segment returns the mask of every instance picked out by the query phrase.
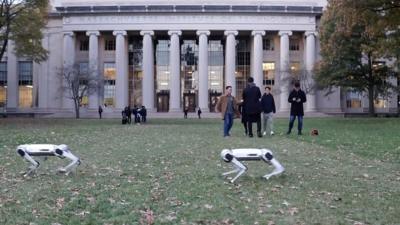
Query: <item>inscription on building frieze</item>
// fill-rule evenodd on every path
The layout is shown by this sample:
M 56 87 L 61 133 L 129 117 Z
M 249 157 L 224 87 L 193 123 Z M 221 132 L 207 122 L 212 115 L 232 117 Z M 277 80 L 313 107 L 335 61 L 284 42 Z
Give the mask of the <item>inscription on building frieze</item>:
M 76 16 L 64 17 L 63 22 L 66 25 L 87 25 L 96 24 L 100 25 L 115 24 L 133 24 L 137 23 L 146 24 L 194 24 L 192 23 L 201 24 L 224 24 L 228 23 L 233 24 L 292 24 L 290 25 L 299 24 L 315 24 L 315 16 L 299 16 L 259 15 L 186 15 L 126 15 L 104 16 L 91 16 Z

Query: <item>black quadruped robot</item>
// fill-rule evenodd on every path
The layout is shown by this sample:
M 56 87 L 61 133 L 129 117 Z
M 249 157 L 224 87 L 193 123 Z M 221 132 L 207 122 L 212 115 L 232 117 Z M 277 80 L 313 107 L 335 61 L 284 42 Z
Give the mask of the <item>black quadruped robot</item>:
M 64 173 L 67 175 L 73 171 L 77 166 L 81 164 L 79 157 L 75 156 L 70 150 L 68 146 L 64 144 L 59 145 L 47 144 L 28 144 L 24 145 L 19 145 L 17 148 L 17 153 L 26 160 L 30 162 L 31 164 L 28 169 L 24 176 L 27 176 L 35 172 L 40 165 L 40 163 L 32 157 L 40 157 L 40 156 L 44 157 L 55 156 L 61 158 L 67 158 L 72 161 L 66 166 L 58 169 L 58 172 Z
M 223 149 L 221 152 L 221 157 L 224 161 L 228 163 L 232 163 L 232 164 L 235 169 L 231 171 L 226 172 L 221 175 L 225 176 L 233 173 L 237 173 L 235 177 L 229 181 L 232 183 L 244 173 L 248 169 L 245 165 L 240 162 L 243 161 L 252 161 L 257 160 L 257 161 L 261 160 L 269 164 L 274 166 L 274 170 L 270 173 L 262 176 L 268 180 L 271 176 L 278 175 L 284 172 L 285 169 L 273 155 L 272 151 L 268 149 L 261 149 L 249 148 L 247 149 Z

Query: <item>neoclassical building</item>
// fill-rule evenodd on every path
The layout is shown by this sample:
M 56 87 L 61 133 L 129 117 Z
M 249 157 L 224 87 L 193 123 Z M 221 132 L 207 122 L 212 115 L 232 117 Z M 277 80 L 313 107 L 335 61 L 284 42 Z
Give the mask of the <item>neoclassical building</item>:
M 112 0 L 108 1 L 92 0 L 52 0 L 48 23 L 44 32 L 43 47 L 50 51 L 48 60 L 38 64 L 29 59 L 16 57 L 13 53 L 13 43 L 9 44 L 6 55 L 0 64 L 0 106 L 8 112 L 25 113 L 40 113 L 64 116 L 73 116 L 73 103 L 68 97 L 69 93 L 62 88 L 64 82 L 60 75 L 60 69 L 76 66 L 83 71 L 88 71 L 101 81 L 96 90 L 83 97 L 81 111 L 83 116 L 95 116 L 99 105 L 103 106 L 106 113 L 117 116 L 125 106 L 144 105 L 150 112 L 180 112 L 187 107 L 191 112 L 199 107 L 205 112 L 213 112 L 217 99 L 224 91 L 224 87 L 228 85 L 233 86 L 233 93 L 240 99 L 248 77 L 252 76 L 259 87 L 271 86 L 279 112 L 286 112 L 290 108 L 287 99 L 293 80 L 300 80 L 304 90 L 308 90 L 313 84 L 312 74 L 313 66 L 319 59 L 319 42 L 317 30 L 326 2 L 322 0 L 299 1 L 295 0 L 264 1 L 256 0 L 239 1 L 235 0 L 146 0 Z M 337 113 L 366 112 L 368 108 L 368 100 L 362 94 L 335 89 L 328 97 L 324 91 L 308 91 L 307 96 L 306 111 L 326 113 Z M 397 112 L 399 99 L 395 97 L 377 99 L 375 106 L 378 112 Z

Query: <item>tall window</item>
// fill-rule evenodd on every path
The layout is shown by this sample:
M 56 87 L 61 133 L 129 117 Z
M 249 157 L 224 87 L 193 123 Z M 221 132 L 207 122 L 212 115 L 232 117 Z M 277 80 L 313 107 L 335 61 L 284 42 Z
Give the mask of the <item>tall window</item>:
M 263 50 L 266 51 L 274 51 L 274 45 L 273 38 L 269 37 L 268 37 L 264 39 L 263 40 Z
M 136 36 L 130 36 L 129 39 L 129 43 L 128 47 L 129 51 L 129 102 L 131 106 L 140 105 L 142 104 L 142 79 L 143 75 L 142 68 L 143 50 L 142 39 Z
M 209 43 L 208 47 L 209 55 L 209 87 L 208 87 L 211 92 L 218 93 L 223 93 L 224 87 L 223 89 L 223 84 L 224 62 L 224 51 L 223 46 L 220 40 L 210 40 Z
M 105 51 L 115 51 L 116 47 L 116 43 L 114 38 L 110 37 L 108 38 L 106 38 L 105 41 Z
M 263 65 L 263 85 L 272 86 L 274 85 L 275 73 L 275 63 L 273 62 L 264 62 Z
M 89 42 L 88 38 L 84 38 L 86 39 L 81 39 L 79 43 L 80 44 L 79 46 L 79 50 L 82 51 L 88 51 L 89 49 Z
M 196 40 L 184 40 L 182 45 L 181 46 L 181 69 L 182 67 L 181 73 L 183 77 L 183 86 L 182 91 L 184 92 L 188 92 L 198 90 L 198 56 L 199 52 L 198 49 L 198 45 L 196 44 Z
M 236 62 L 237 62 L 235 75 L 236 73 L 236 93 L 234 93 L 237 99 L 241 99 L 242 97 L 243 90 L 244 90 L 247 84 L 247 80 L 250 75 L 250 44 L 248 40 L 246 39 L 238 39 L 237 42 L 236 48 L 237 54 Z
M 116 73 L 115 62 L 105 62 L 104 65 L 104 104 L 107 106 L 115 106 L 115 87 Z
M 158 42 L 156 48 L 156 84 L 157 84 L 156 88 L 157 92 L 159 92 L 169 90 L 170 85 L 169 84 L 170 79 L 169 66 L 169 49 L 170 41 L 168 40 L 158 40 Z
M 5 107 L 6 105 L 6 96 L 7 90 L 6 92 L 7 84 L 7 62 L 0 62 L 0 107 Z
M 83 62 L 79 63 L 79 74 L 83 76 L 88 76 L 89 70 L 89 66 L 88 62 Z M 88 104 L 88 95 L 87 90 L 82 97 L 81 104 L 80 106 L 82 107 L 86 107 Z M 81 94 L 83 87 L 84 89 L 87 84 L 87 79 L 82 78 L 79 82 L 80 84 L 79 89 L 80 87 L 80 92 Z
M 33 70 L 33 66 L 32 62 L 26 61 L 21 61 L 23 62 L 18 62 L 19 84 L 19 107 L 22 108 L 29 108 L 33 106 Z
M 296 37 L 292 37 L 294 38 L 290 38 L 290 42 L 289 47 L 290 51 L 299 51 L 300 49 L 300 39 Z
M 362 102 L 362 94 L 361 96 L 360 92 L 354 91 L 348 91 L 346 94 L 346 104 L 347 108 L 361 108 Z

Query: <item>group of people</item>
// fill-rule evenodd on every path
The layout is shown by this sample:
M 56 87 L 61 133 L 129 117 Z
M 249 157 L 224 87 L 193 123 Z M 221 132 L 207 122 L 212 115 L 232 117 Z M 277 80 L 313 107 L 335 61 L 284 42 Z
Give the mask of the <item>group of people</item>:
M 225 94 L 220 97 L 216 106 L 216 110 L 221 113 L 222 119 L 224 120 L 223 129 L 223 136 L 227 137 L 231 136 L 230 131 L 233 125 L 234 118 L 240 118 L 245 130 L 245 135 L 249 137 L 253 137 L 252 123 L 257 123 L 257 136 L 260 137 L 267 135 L 274 135 L 273 126 L 273 116 L 276 112 L 274 97 L 271 93 L 271 88 L 267 86 L 263 95 L 261 95 L 260 88 L 256 86 L 252 77 L 249 77 L 247 87 L 244 89 L 241 102 L 237 102 L 235 97 L 232 94 L 232 86 L 227 86 L 225 90 Z M 306 94 L 300 88 L 300 82 L 294 82 L 294 88 L 289 95 L 288 102 L 291 103 L 289 126 L 287 134 L 290 134 L 297 116 L 298 119 L 298 135 L 302 135 L 303 118 L 304 114 L 303 105 L 306 101 Z M 262 113 L 263 127 L 263 132 L 261 132 L 262 127 L 261 124 L 261 115 Z
M 132 110 L 130 107 L 131 106 L 126 106 L 122 112 L 121 111 L 122 119 L 122 124 L 131 124 L 132 117 L 131 115 L 135 116 L 134 117 L 134 123 L 138 123 L 140 124 L 141 122 L 146 123 L 147 111 L 145 107 L 145 106 L 138 107 L 135 105 Z

